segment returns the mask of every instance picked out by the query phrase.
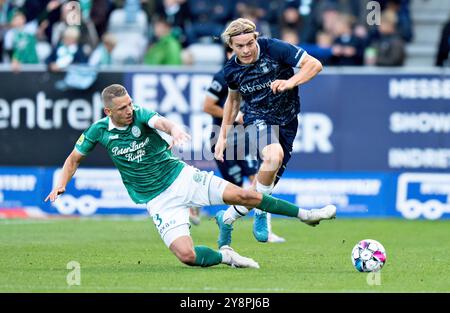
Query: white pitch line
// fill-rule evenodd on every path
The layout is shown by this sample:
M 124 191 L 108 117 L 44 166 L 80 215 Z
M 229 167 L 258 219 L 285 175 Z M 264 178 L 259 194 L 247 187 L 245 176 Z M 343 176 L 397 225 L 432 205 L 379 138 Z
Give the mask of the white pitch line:
M 240 291 L 244 290 L 247 292 L 288 292 L 290 291 L 282 288 L 218 288 L 214 287 L 194 288 L 196 289 L 185 287 L 162 287 L 155 289 L 151 288 L 137 287 L 112 287 L 90 286 L 71 286 L 63 287 L 57 286 L 53 287 L 45 286 L 0 286 L 0 291 L 9 290 L 21 290 L 19 291 L 28 290 L 63 290 L 71 292 L 74 292 L 90 290 L 97 290 L 101 291 L 110 290 L 115 290 L 142 291 L 155 292 L 162 291 L 171 292 L 180 291 L 193 292 L 204 291 L 227 292 Z

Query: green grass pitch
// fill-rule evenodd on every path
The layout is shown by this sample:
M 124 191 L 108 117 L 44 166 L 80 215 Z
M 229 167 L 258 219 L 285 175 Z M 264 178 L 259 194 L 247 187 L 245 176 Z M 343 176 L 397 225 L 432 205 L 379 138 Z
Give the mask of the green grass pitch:
M 322 222 L 317 228 L 311 228 L 293 219 L 273 219 L 273 229 L 288 240 L 285 244 L 262 244 L 255 241 L 251 232 L 252 220 L 247 218 L 237 222 L 233 236 L 233 248 L 243 255 L 251 257 L 259 262 L 261 269 L 237 269 L 222 265 L 208 268 L 190 267 L 181 264 L 165 246 L 154 228 L 152 221 L 148 219 L 59 219 L 42 221 L 24 220 L 0 220 L 0 292 L 135 292 L 178 293 L 191 292 L 220 293 L 231 292 L 274 293 L 297 292 L 450 292 L 450 221 L 409 221 L 397 219 L 340 219 Z M 353 247 L 359 240 L 368 238 L 376 239 L 384 245 L 387 251 L 387 262 L 377 280 L 368 285 L 368 274 L 356 272 L 351 263 L 350 256 Z M 191 231 L 195 243 L 216 248 L 217 228 L 213 220 L 204 218 L 199 226 L 192 226 Z M 80 285 L 68 286 L 66 279 L 71 270 L 66 268 L 69 261 L 79 262 L 81 278 Z

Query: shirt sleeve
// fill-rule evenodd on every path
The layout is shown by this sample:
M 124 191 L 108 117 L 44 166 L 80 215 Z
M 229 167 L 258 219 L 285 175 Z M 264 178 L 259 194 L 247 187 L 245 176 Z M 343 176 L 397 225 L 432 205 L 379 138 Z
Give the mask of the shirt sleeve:
M 152 116 L 147 123 L 148 126 L 152 128 L 155 128 L 155 124 L 158 119 L 160 118 L 159 114 L 156 114 Z
M 268 50 L 269 54 L 280 62 L 288 65 L 292 67 L 300 67 L 300 64 L 307 53 L 304 49 L 295 46 L 286 42 L 276 39 L 269 39 Z
M 232 91 L 237 91 L 239 88 L 238 83 L 234 81 L 234 80 L 230 72 L 230 66 L 227 64 L 230 62 L 236 62 L 233 60 L 237 57 L 235 56 L 233 56 L 227 63 L 224 68 L 224 78 L 225 82 L 228 86 L 228 89 Z
M 157 117 L 161 116 L 156 112 L 140 106 L 134 105 L 135 115 L 137 121 L 143 124 L 145 124 L 152 128 L 154 128 L 154 124 L 156 120 Z
M 88 129 L 83 132 L 77 141 L 75 145 L 75 148 L 80 154 L 85 155 L 89 154 L 95 147 L 98 141 L 98 131 L 96 130 L 95 123 L 88 128 Z
M 209 87 L 206 92 L 208 96 L 216 100 L 220 99 L 223 95 L 223 94 L 228 92 L 228 87 L 223 76 L 224 75 L 219 75 L 222 73 L 220 72 L 216 74 L 215 74 L 211 83 Z

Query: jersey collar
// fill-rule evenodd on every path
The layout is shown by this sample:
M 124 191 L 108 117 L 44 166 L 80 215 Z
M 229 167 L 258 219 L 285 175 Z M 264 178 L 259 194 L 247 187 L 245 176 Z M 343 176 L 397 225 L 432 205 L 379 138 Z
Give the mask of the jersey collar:
M 108 117 L 108 131 L 110 131 L 115 128 L 115 129 L 122 130 L 126 130 L 128 127 L 128 125 L 121 127 L 115 126 L 112 121 L 110 117 Z

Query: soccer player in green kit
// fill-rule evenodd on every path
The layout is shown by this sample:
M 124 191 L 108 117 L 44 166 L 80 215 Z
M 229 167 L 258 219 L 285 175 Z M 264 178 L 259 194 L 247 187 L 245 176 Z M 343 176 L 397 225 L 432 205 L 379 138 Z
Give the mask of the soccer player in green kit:
M 166 245 L 182 263 L 192 266 L 211 266 L 223 263 L 235 267 L 259 268 L 259 264 L 252 259 L 241 256 L 229 246 L 223 246 L 217 251 L 205 246 L 194 246 L 189 229 L 189 207 L 226 204 L 232 204 L 255 207 L 268 212 L 301 218 L 303 210 L 288 202 L 250 190 L 245 190 L 222 179 L 209 172 L 201 171 L 185 163 L 173 155 L 170 149 L 175 145 L 179 145 L 190 139 L 189 135 L 179 126 L 155 112 L 133 104 L 132 100 L 125 88 L 117 83 L 105 88 L 102 93 L 104 111 L 107 116 L 92 124 L 79 138 L 74 149 L 65 161 L 58 185 L 50 193 L 45 200 L 55 201 L 58 196 L 65 192 L 65 187 L 71 179 L 83 158 L 99 143 L 106 148 L 109 155 L 120 173 L 123 182 L 132 200 L 137 203 L 145 203 L 162 239 Z M 307 214 L 308 221 L 329 219 L 329 216 L 319 211 L 315 214 Z M 170 145 L 158 134 L 157 129 L 173 137 Z

